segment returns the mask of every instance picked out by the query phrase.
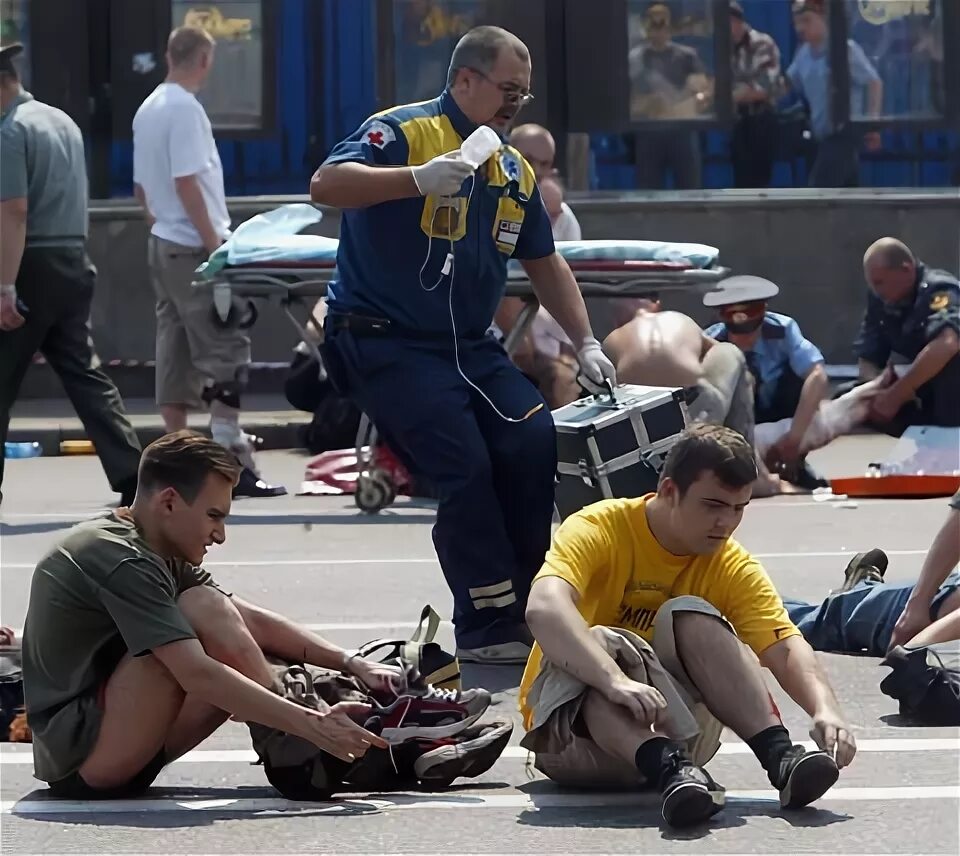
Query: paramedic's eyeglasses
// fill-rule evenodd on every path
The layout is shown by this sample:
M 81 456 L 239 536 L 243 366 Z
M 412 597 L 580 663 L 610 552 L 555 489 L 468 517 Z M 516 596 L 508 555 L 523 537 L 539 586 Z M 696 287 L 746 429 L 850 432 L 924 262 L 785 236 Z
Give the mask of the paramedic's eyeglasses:
M 468 68 L 489 83 L 499 89 L 508 103 L 516 103 L 523 107 L 534 100 L 534 95 L 528 90 L 521 89 L 513 84 L 494 81 L 486 73 L 474 68 Z

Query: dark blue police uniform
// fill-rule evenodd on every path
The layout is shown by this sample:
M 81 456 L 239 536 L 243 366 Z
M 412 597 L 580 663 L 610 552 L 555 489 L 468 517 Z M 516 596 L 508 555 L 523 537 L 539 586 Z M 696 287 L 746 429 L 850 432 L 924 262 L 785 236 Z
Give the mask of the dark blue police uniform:
M 755 380 L 755 411 L 757 425 L 794 417 L 798 405 L 804 380 L 814 366 L 824 362 L 823 354 L 816 345 L 804 337 L 797 322 L 788 316 L 779 313 L 765 312 L 760 336 L 753 348 L 744 355 Z M 729 341 L 726 325 L 720 322 L 707 329 L 706 335 L 718 341 Z
M 890 361 L 908 363 L 916 359 L 922 350 L 945 330 L 951 329 L 960 334 L 960 282 L 949 273 L 918 263 L 916 288 L 913 295 L 901 304 L 886 305 L 872 290 L 868 290 L 867 305 L 854 348 L 858 357 L 882 368 Z M 946 427 L 960 426 L 960 359 L 959 355 L 951 359 L 938 375 L 917 390 L 918 404 L 907 405 L 897 418 L 906 425 L 919 424 Z
M 366 412 L 407 467 L 436 488 L 439 504 L 433 536 L 438 557 L 455 602 L 454 619 L 458 646 L 470 649 L 525 639 L 524 610 L 530 586 L 549 546 L 553 507 L 556 448 L 552 416 L 538 391 L 516 368 L 487 331 L 504 290 L 509 259 L 540 259 L 555 252 L 551 228 L 531 168 L 517 151 L 505 145 L 463 185 L 456 198 L 417 197 L 342 212 L 337 280 L 328 288 L 327 357 L 340 390 Z M 435 100 L 392 109 L 371 118 L 333 150 L 325 163 L 357 162 L 385 166 L 416 166 L 457 148 L 477 127 L 463 114 L 448 91 Z M 448 252 L 454 257 L 445 275 Z

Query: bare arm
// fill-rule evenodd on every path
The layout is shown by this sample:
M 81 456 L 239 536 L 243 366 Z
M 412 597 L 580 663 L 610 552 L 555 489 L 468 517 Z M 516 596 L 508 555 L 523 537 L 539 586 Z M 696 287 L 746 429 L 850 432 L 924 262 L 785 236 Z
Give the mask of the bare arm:
M 369 733 L 350 719 L 350 715 L 360 716 L 370 709 L 362 705 L 340 705 L 317 712 L 287 701 L 206 654 L 197 639 L 177 641 L 154 649 L 153 654 L 170 672 L 188 695 L 193 695 L 227 712 L 240 721 L 254 722 L 301 737 L 347 762 L 363 756 L 371 745 L 386 748 L 385 741 Z
M 881 79 L 876 79 L 869 82 L 867 90 L 867 114 L 871 117 L 878 117 L 881 115 L 883 106 L 883 83 Z
M 411 167 L 382 167 L 353 162 L 342 162 L 321 166 L 315 173 L 310 182 L 310 198 L 315 203 L 343 209 L 355 209 L 368 207 L 386 202 L 416 197 L 420 196 Z
M 350 653 L 281 615 L 233 597 L 232 601 L 237 607 L 256 642 L 265 653 L 290 662 L 301 662 L 332 670 L 345 671 Z
M 621 669 L 591 633 L 587 623 L 577 609 L 578 594 L 570 584 L 558 577 L 546 577 L 536 581 L 531 590 L 526 611 L 526 620 L 546 659 L 552 662 L 587 685 L 604 692 L 614 682 L 625 677 Z
M 819 407 L 829 391 L 829 379 L 823 364 L 817 363 L 809 372 L 804 380 L 796 412 L 790 430 L 799 444 L 817 413 Z
M 849 764 L 856 752 L 856 744 L 852 732 L 846 724 L 834 692 L 811 647 L 802 636 L 793 636 L 782 640 L 767 648 L 760 656 L 761 664 L 770 670 L 782 688 L 813 720 L 812 735 L 821 748 L 831 753 L 835 751 L 838 765 L 843 767 Z
M 945 329 L 925 346 L 909 369 L 890 389 L 896 391 L 900 400 L 907 401 L 913 398 L 918 389 L 936 376 L 954 356 L 960 353 L 960 336 L 952 329 Z
M 134 195 L 137 200 L 143 209 L 148 226 L 152 227 L 155 222 L 155 219 L 149 209 L 143 187 L 140 184 L 134 183 Z
M 210 253 L 214 252 L 222 243 L 222 236 L 218 235 L 214 229 L 196 175 L 175 178 L 176 191 L 191 221 L 199 233 L 205 249 Z
M 26 196 L 4 200 L 0 205 L 0 285 L 15 285 L 25 245 L 28 206 Z
M 568 336 L 575 349 L 579 351 L 585 339 L 592 337 L 593 333 L 583 298 L 578 285 L 568 264 L 557 252 L 544 258 L 520 261 L 529 278 L 534 291 L 541 304 L 557 322 Z
M 774 644 L 765 650 L 760 657 L 761 664 L 770 670 L 781 686 L 800 707 L 810 716 L 815 716 L 820 710 L 829 709 L 839 711 L 839 705 L 833 692 L 811 646 L 800 636 L 792 636 Z
M 960 564 L 960 510 L 951 509 L 936 536 L 924 561 L 919 578 L 902 613 L 897 622 L 891 637 L 890 647 L 907 644 L 919 633 L 931 624 L 930 606 L 934 596 L 950 572 Z

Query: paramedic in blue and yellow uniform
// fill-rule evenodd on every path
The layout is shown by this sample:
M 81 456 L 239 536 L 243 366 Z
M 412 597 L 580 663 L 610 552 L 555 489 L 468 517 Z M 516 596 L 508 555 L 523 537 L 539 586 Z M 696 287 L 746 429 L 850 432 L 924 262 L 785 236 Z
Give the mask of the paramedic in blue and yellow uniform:
M 797 322 L 788 316 L 767 311 L 767 302 L 779 293 L 779 287 L 762 277 L 738 276 L 724 281 L 718 290 L 705 295 L 703 304 L 718 309 L 720 322 L 706 329 L 706 335 L 717 341 L 730 341 L 742 350 L 755 382 L 755 424 L 793 419 L 790 430 L 772 449 L 773 455 L 789 468 L 799 464 L 800 443 L 830 388 L 823 355 L 817 346 L 804 337 Z M 816 480 L 809 471 L 805 470 L 809 479 Z
M 960 281 L 948 272 L 930 268 L 919 261 L 905 244 L 893 238 L 883 238 L 873 244 L 864 256 L 864 273 L 870 289 L 858 339 L 855 344 L 861 379 L 868 380 L 876 376 L 889 364 L 910 366 L 872 402 L 871 417 L 877 425 L 897 435 L 914 424 L 947 427 L 960 427 Z
M 439 500 L 433 543 L 454 600 L 454 622 L 460 661 L 506 664 L 526 662 L 531 640 L 523 618 L 529 588 L 550 544 L 557 445 L 550 411 L 534 386 L 514 367 L 500 345 L 486 334 L 504 290 L 509 259 L 520 260 L 539 299 L 577 347 L 584 386 L 598 391 L 605 381 L 615 382 L 613 367 L 593 335 L 582 298 L 571 271 L 555 250 L 550 223 L 528 162 L 506 144 L 476 170 L 458 157 L 461 144 L 482 124 L 493 128 L 502 139 L 522 105 L 529 101 L 530 59 L 526 47 L 514 35 L 493 26 L 470 30 L 455 47 L 445 90 L 436 100 L 391 109 L 370 119 L 333 151 L 311 180 L 312 201 L 342 209 L 337 280 L 329 286 L 324 348 L 328 371 L 339 388 L 370 416 L 387 442 L 412 472 L 435 487 Z

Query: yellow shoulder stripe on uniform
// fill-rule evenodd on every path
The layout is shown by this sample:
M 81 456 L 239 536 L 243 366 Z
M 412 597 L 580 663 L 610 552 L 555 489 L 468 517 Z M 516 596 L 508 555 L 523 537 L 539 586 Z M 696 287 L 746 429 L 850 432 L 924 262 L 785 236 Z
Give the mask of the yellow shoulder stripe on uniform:
M 415 166 L 423 164 L 436 157 L 459 149 L 463 140 L 453 127 L 448 117 L 443 114 L 435 116 L 416 116 L 401 122 L 400 127 L 406 138 L 409 150 L 408 165 Z
M 944 292 L 939 292 L 932 297 L 930 304 L 930 309 L 935 312 L 938 312 L 946 308 L 950 302 L 950 297 L 948 293 Z

